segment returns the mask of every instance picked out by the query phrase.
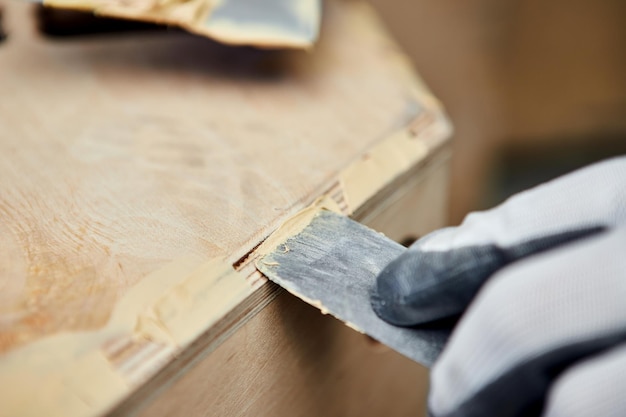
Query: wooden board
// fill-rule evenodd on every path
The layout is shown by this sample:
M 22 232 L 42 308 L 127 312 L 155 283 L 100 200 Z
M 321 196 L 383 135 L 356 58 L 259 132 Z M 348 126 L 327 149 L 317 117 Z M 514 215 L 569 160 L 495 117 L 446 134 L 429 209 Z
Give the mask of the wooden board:
M 124 402 L 115 412 L 115 416 L 137 415 L 143 417 L 165 417 L 177 414 L 189 417 L 220 416 L 252 416 L 256 417 L 297 416 L 315 417 L 320 415 L 366 417 L 395 416 L 425 416 L 425 402 L 428 384 L 427 371 L 424 367 L 354 331 L 332 317 L 323 315 L 308 305 L 283 291 L 265 308 L 236 331 L 216 349 L 198 353 L 191 360 L 179 359 L 167 365 L 157 376 Z M 411 236 L 421 235 L 444 225 L 447 194 L 441 192 L 448 182 L 449 172 L 446 155 L 440 153 L 425 164 L 404 186 L 397 188 L 391 204 L 379 210 L 371 211 L 367 221 L 369 225 L 398 240 Z
M 450 133 L 438 104 L 420 84 L 372 14 L 361 1 L 327 3 L 320 42 L 313 52 L 280 52 L 225 47 L 204 39 L 178 33 L 162 33 L 53 41 L 38 35 L 30 4 L 6 3 L 3 20 L 10 37 L 0 45 L 0 151 L 4 157 L 0 163 L 0 386 L 4 415 L 92 415 L 100 415 L 125 399 L 177 358 L 188 358 L 213 349 L 270 302 L 275 291 L 253 267 L 256 246 L 289 217 L 327 193 L 347 212 L 363 216 L 384 209 L 411 175 L 433 161 Z M 33 403 L 29 391 L 34 385 L 42 396 Z

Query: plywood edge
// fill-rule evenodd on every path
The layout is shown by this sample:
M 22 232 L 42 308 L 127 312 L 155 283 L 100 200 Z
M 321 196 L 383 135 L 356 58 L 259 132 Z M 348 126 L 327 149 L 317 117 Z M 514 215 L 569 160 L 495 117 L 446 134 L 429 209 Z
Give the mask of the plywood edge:
M 212 326 L 223 316 L 220 312 L 231 310 L 253 291 L 243 280 L 239 280 L 231 265 L 219 258 L 207 261 L 194 257 L 187 257 L 173 262 L 161 269 L 148 275 L 123 296 L 116 305 L 107 326 L 94 331 L 57 334 L 8 352 L 0 362 L 0 389 L 3 406 L 0 414 L 4 416 L 20 415 L 25 416 L 72 416 L 99 415 L 152 375 L 154 371 L 173 359 L 199 336 L 204 326 Z M 37 393 L 36 399 L 31 398 L 34 387 Z
M 151 381 L 138 389 L 115 409 L 111 415 L 120 416 L 131 414 L 156 397 L 178 378 L 187 372 L 277 297 L 284 290 L 269 281 L 256 268 L 255 264 L 272 245 L 306 225 L 308 220 L 321 209 L 330 210 L 348 215 L 360 221 L 371 219 L 378 213 L 387 209 L 386 199 L 376 197 L 380 194 L 388 197 L 392 204 L 414 187 L 425 180 L 424 176 L 435 170 L 439 170 L 450 158 L 449 144 L 450 126 L 441 109 L 436 106 L 426 118 L 418 132 L 409 126 L 381 141 L 344 169 L 317 200 L 283 221 L 274 231 L 233 267 L 250 283 L 253 289 L 248 297 L 233 309 L 224 313 L 224 318 L 199 338 L 189 349 L 159 371 Z M 374 182 L 367 192 L 359 189 L 359 205 L 351 206 L 346 202 L 351 198 L 350 189 L 359 186 L 349 181 L 369 181 L 368 176 L 359 177 L 354 174 L 362 171 L 371 175 L 377 174 L 385 180 Z M 399 169 L 391 170 L 387 164 L 378 164 L 382 160 L 399 156 L 392 145 L 397 145 L 405 151 L 401 159 L 406 165 L 398 164 Z M 407 149 L 407 143 L 415 148 Z
M 315 410 L 322 400 L 332 404 L 345 401 L 353 412 L 355 404 L 364 404 L 357 391 L 353 396 L 344 396 L 343 389 L 362 382 L 370 388 L 379 383 L 380 393 L 385 399 L 387 414 L 396 415 L 388 404 L 390 392 L 397 394 L 396 406 L 410 398 L 415 399 L 415 389 L 395 390 L 380 380 L 382 373 L 370 372 L 371 363 L 378 363 L 392 379 L 405 381 L 412 364 L 406 362 L 398 368 L 393 365 L 395 353 L 387 352 L 380 356 L 386 350 L 365 341 L 346 328 L 331 334 L 321 329 L 319 323 L 325 323 L 336 329 L 342 325 L 329 318 L 315 315 L 300 317 L 286 305 L 303 307 L 304 303 L 291 302 L 295 298 L 276 286 L 268 284 L 261 288 L 276 289 L 276 296 L 248 320 L 231 332 L 215 350 L 200 351 L 203 337 L 198 340 L 198 349 L 190 348 L 185 353 L 188 359 L 178 360 L 168 366 L 152 380 L 115 410 L 113 416 L 169 416 L 178 412 L 188 416 L 205 416 L 208 409 L 212 415 L 236 415 L 244 410 L 253 410 L 256 415 L 289 415 Z M 449 146 L 443 146 L 414 176 L 409 182 L 393 193 L 393 203 L 384 209 L 367 212 L 367 218 L 358 220 L 396 240 L 422 235 L 445 225 L 446 191 L 449 167 Z M 315 378 L 302 380 L 301 361 L 314 368 L 324 366 L 323 377 L 314 372 Z M 346 364 L 325 349 L 334 344 L 342 350 L 341 357 L 348 358 L 353 367 L 347 373 Z M 354 362 L 353 354 L 367 345 L 366 350 L 377 351 L 362 362 Z M 301 331 L 297 338 L 280 334 L 284 326 Z M 423 397 L 426 376 L 422 375 L 421 384 L 404 386 L 420 387 L 418 397 Z M 295 225 L 285 222 L 285 234 L 298 229 L 298 216 Z M 362 407 L 372 415 L 382 415 L 368 406 Z M 241 397 L 241 392 L 252 389 L 253 395 Z M 355 343 L 350 345 L 343 337 L 349 334 Z M 270 364 L 261 374 L 258 370 L 262 363 Z M 289 378 L 293 384 L 284 385 L 285 377 Z M 310 346 L 313 340 L 324 348 Z M 331 395 L 335 391 L 339 393 L 340 400 Z M 368 363 L 365 369 L 357 363 Z M 302 394 L 294 396 L 294 390 Z M 413 407 L 411 413 L 420 407 Z

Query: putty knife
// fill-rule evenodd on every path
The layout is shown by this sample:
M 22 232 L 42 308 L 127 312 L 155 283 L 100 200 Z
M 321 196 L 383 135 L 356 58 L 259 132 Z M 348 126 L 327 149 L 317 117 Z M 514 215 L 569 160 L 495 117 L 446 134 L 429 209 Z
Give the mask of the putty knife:
M 411 328 L 397 327 L 387 323 L 378 317 L 371 308 L 370 298 L 378 273 L 391 261 L 407 249 L 383 235 L 339 214 L 321 209 L 312 219 L 309 224 L 296 234 L 270 248 L 266 255 L 257 262 L 257 268 L 271 280 L 310 304 L 339 319 L 349 326 L 370 336 L 415 361 L 427 366 L 432 364 L 441 350 L 449 334 L 449 328 Z

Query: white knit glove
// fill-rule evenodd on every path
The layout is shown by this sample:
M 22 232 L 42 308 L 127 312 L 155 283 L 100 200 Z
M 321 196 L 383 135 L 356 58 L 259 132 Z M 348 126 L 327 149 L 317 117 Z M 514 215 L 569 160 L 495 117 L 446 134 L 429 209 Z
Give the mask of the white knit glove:
M 469 215 L 460 227 L 443 229 L 421 238 L 380 274 L 372 301 L 373 308 L 381 318 L 396 325 L 413 326 L 435 322 L 445 325 L 462 315 L 432 371 L 429 410 L 434 417 L 583 416 L 626 416 L 626 158 L 622 157 L 591 166 L 519 194 L 492 210 Z

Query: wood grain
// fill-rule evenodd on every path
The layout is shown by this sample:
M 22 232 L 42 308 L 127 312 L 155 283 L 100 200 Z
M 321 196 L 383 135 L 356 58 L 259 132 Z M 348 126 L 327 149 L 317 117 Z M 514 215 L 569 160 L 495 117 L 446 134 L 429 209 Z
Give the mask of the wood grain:
M 114 415 L 135 415 L 143 417 L 161 417 L 177 415 L 192 417 L 245 416 L 271 417 L 278 416 L 310 417 L 319 416 L 370 417 L 388 416 L 393 417 L 424 416 L 427 382 L 427 369 L 390 350 L 382 352 L 362 336 L 331 317 L 321 315 L 317 310 L 287 293 L 282 293 L 277 299 L 218 348 L 150 402 L 135 404 Z
M 205 40 L 177 34 L 99 40 L 95 42 L 49 42 L 36 37 L 21 5 L 11 4 L 6 16 L 13 37 L 0 48 L 0 151 L 5 156 L 0 167 L 0 219 L 2 252 L 0 260 L 1 315 L 0 350 L 4 351 L 57 331 L 93 329 L 104 324 L 116 300 L 143 276 L 182 255 L 241 257 L 287 216 L 308 204 L 343 165 L 420 111 L 395 67 L 381 58 L 393 53 L 393 46 L 377 32 L 359 32 L 366 21 L 361 13 L 345 13 L 347 28 L 333 20 L 339 18 L 329 11 L 323 40 L 314 53 L 275 53 L 222 47 Z M 351 48 L 362 34 L 369 49 Z
M 30 4 L 6 4 L 4 20 L 10 35 L 0 49 L 0 187 L 0 368 L 14 372 L 22 362 L 43 382 L 70 381 L 62 395 L 74 395 L 72 404 L 79 404 L 75 390 L 92 383 L 95 370 L 107 370 L 111 379 L 122 383 L 109 393 L 98 389 L 94 401 L 68 410 L 49 392 L 56 415 L 96 415 L 112 408 L 174 359 L 212 350 L 271 301 L 272 292 L 250 268 L 253 249 L 287 218 L 329 191 L 340 202 L 346 200 L 342 172 L 357 161 L 378 160 L 367 153 L 399 130 L 405 147 L 414 142 L 416 153 L 406 152 L 395 171 L 385 171 L 391 182 L 361 187 L 361 201 L 346 212 L 362 210 L 362 216 L 385 205 L 372 197 L 412 170 L 426 165 L 446 142 L 449 132 L 438 103 L 426 91 L 366 5 L 357 1 L 327 3 L 320 43 L 312 52 L 270 51 L 225 47 L 204 39 L 178 33 L 159 33 L 54 41 L 38 35 Z M 195 335 L 179 339 L 156 328 L 168 320 L 155 321 L 153 310 L 125 316 L 132 295 L 170 280 L 177 294 L 215 277 L 200 272 L 215 259 L 238 270 L 216 276 L 229 278 L 219 284 L 237 286 L 232 299 L 219 300 L 212 314 L 197 316 L 212 305 L 201 304 L 189 314 L 184 296 L 174 322 L 193 322 Z M 4 371 L 0 384 L 7 388 L 33 382 Z M 61 350 L 59 342 L 69 340 L 74 351 Z M 168 306 L 170 298 L 157 298 L 159 308 Z M 183 263 L 189 271 L 172 272 Z M 147 353 L 166 352 L 147 359 Z M 26 361 L 32 356 L 43 362 Z M 86 361 L 91 368 L 76 365 Z

